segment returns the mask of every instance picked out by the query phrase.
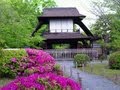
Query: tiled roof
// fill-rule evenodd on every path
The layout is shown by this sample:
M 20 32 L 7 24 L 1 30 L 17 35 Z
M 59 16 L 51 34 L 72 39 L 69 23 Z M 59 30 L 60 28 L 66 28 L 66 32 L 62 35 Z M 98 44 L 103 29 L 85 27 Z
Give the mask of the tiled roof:
M 45 8 L 43 11 L 43 15 L 39 17 L 79 17 L 81 16 L 86 17 L 84 15 L 80 14 L 76 8 L 71 7 L 67 8 L 69 7 L 65 8 Z
M 76 32 L 72 33 L 53 33 L 43 34 L 43 37 L 47 39 L 84 39 L 82 38 L 90 39 L 91 37 L 83 35 L 77 32 L 75 33 Z

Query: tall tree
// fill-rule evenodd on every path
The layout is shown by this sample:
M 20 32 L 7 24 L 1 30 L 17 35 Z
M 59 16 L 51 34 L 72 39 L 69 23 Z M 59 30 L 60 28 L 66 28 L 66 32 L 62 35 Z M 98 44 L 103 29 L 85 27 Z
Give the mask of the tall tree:
M 52 0 L 1 0 L 0 5 L 0 17 L 1 15 L 0 19 L 1 23 L 0 21 L 0 29 L 1 33 L 0 34 L 2 36 L 3 40 L 5 40 L 6 47 L 19 47 L 32 46 L 30 45 L 35 46 L 39 44 L 36 44 L 36 40 L 32 38 L 30 38 L 30 35 L 33 29 L 34 28 L 37 21 L 37 16 L 41 15 L 42 9 L 48 7 L 53 7 L 55 6 L 55 2 Z M 38 42 L 39 42 L 43 40 L 40 36 L 40 33 L 38 38 L 38 36 L 37 36 L 33 38 L 37 38 Z
M 93 4 L 96 5 L 97 8 L 98 6 L 97 10 L 94 10 L 98 12 L 97 14 L 99 14 L 98 19 L 94 25 L 92 27 L 93 30 L 96 34 L 101 35 L 102 35 L 104 43 L 104 45 L 106 45 L 113 49 L 119 49 L 120 47 L 120 35 L 119 37 L 120 33 L 119 31 L 120 26 L 120 22 L 119 15 L 120 15 L 118 11 L 120 6 L 118 5 L 120 5 L 119 0 L 103 0 L 105 1 L 101 3 Z M 108 10 L 104 12 L 103 11 L 105 10 Z M 116 46 L 114 45 L 115 43 L 116 45 Z M 108 41 L 109 38 L 109 43 Z M 94 7 L 93 9 L 95 9 Z M 101 10 L 102 8 L 103 10 Z
M 120 1 L 119 0 L 105 0 L 107 4 L 108 3 L 108 7 L 113 11 L 114 11 L 114 16 L 112 17 L 112 24 L 111 27 L 112 27 L 112 29 L 110 35 L 111 35 L 111 38 L 110 38 L 111 39 L 110 46 L 111 46 L 111 48 L 115 49 L 115 50 L 120 50 L 120 12 L 119 11 L 120 10 Z M 109 2 L 109 3 L 108 3 Z
M 91 30 L 92 28 L 93 33 L 101 37 L 103 39 L 99 40 L 100 45 L 101 43 L 103 54 L 102 52 L 103 55 L 101 56 L 107 57 L 108 50 L 107 49 L 108 44 L 109 40 L 109 33 L 111 29 L 110 24 L 111 26 L 111 18 L 112 14 L 109 14 L 109 8 L 105 7 L 107 6 L 106 3 L 98 1 L 95 2 L 94 1 L 92 5 L 93 9 L 92 8 L 91 12 L 98 17 L 98 19 L 97 19 L 95 24 L 93 24 Z

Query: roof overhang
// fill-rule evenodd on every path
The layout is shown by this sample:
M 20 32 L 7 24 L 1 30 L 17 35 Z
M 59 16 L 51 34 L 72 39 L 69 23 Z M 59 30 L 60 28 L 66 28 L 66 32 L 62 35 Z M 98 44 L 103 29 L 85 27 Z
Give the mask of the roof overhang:
M 56 40 L 61 39 L 70 39 L 68 40 L 73 39 L 84 39 L 89 40 L 93 39 L 93 37 L 80 34 L 79 32 L 73 32 L 67 33 L 69 32 L 65 33 L 61 32 L 63 33 L 44 33 L 43 36 L 46 40 L 53 40 L 58 39 Z

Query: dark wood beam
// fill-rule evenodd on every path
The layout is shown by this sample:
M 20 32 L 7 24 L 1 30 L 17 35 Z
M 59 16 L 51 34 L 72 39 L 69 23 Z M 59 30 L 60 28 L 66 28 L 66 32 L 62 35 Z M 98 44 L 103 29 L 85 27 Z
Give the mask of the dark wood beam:
M 92 33 L 90 31 L 83 23 L 80 19 L 76 20 L 75 23 L 79 25 L 84 31 L 88 36 L 90 36 L 94 37 Z
M 34 35 L 41 27 L 44 23 L 42 22 L 38 22 L 38 23 L 32 33 L 31 36 L 35 36 Z

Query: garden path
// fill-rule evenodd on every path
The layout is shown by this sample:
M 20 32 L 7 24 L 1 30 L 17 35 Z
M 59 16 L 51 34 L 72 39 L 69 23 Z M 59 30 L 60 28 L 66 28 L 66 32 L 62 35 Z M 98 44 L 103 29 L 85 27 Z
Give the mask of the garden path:
M 120 90 L 120 86 L 115 84 L 111 81 L 103 77 L 87 73 L 82 71 L 75 68 L 74 67 L 73 61 L 57 61 L 57 63 L 58 63 L 65 69 L 63 71 L 69 75 L 71 74 L 70 69 L 71 67 L 72 69 L 72 75 L 71 75 L 73 79 L 78 80 L 78 74 L 76 73 L 80 73 L 79 76 L 80 77 L 81 77 L 82 82 L 82 86 L 83 90 Z

